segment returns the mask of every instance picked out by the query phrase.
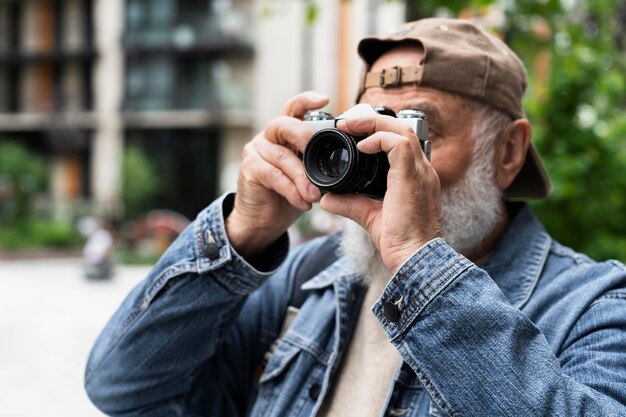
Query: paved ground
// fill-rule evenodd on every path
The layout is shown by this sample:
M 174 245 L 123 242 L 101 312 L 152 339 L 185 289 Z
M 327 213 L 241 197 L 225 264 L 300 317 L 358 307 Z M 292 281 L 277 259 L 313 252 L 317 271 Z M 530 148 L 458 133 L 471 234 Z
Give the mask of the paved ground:
M 0 261 L 0 416 L 7 417 L 88 417 L 103 416 L 88 400 L 82 387 L 85 362 L 92 343 L 100 330 L 128 292 L 149 270 L 145 267 L 118 267 L 114 279 L 107 282 L 92 282 L 84 280 L 79 259 L 30 260 Z

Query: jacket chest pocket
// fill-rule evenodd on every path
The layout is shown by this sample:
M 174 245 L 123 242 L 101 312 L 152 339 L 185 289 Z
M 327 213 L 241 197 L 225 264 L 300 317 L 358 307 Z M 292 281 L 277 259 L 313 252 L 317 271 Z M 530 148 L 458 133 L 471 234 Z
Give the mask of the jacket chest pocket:
M 282 339 L 278 344 L 276 349 L 269 359 L 259 380 L 258 394 L 249 416 L 261 417 L 276 416 L 309 416 L 317 399 L 326 367 L 309 352 Z
M 401 372 L 396 382 L 392 405 L 389 411 L 388 415 L 392 416 L 415 417 L 443 417 L 447 416 L 443 411 L 436 406 L 412 370 L 405 363 Z

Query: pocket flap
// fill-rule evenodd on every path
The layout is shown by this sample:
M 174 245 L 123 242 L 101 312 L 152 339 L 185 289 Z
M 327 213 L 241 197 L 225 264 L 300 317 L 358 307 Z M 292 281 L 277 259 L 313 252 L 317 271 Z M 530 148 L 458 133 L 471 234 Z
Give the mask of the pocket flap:
M 277 348 L 270 358 L 259 381 L 260 383 L 264 383 L 281 375 L 293 360 L 300 350 L 299 348 L 286 342 L 282 339 L 279 343 Z

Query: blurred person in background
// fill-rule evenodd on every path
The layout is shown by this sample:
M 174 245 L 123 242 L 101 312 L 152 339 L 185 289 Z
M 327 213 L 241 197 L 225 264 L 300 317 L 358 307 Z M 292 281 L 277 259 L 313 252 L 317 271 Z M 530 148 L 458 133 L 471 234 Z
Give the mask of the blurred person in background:
M 300 155 L 314 132 L 301 120 L 306 112 L 328 105 L 327 97 L 309 91 L 290 99 L 281 115 L 244 148 L 237 193 L 225 195 L 206 208 L 169 249 L 146 279 L 133 290 L 99 336 L 87 363 L 85 385 L 90 398 L 105 413 L 118 416 L 441 416 L 612 416 L 626 415 L 626 268 L 616 261 L 598 263 L 552 240 L 524 200 L 548 196 L 550 183 L 531 141 L 531 128 L 521 105 L 527 78 L 522 62 L 503 42 L 468 22 L 450 19 L 426 19 L 404 25 L 386 36 L 361 40 L 358 50 L 366 65 L 357 102 L 388 106 L 396 112 L 416 108 L 428 113 L 432 158 L 426 159 L 414 130 L 392 117 L 378 114 L 340 121 L 336 128 L 363 139 L 357 147 L 366 154 L 385 152 L 390 166 L 383 200 L 356 194 L 322 193 L 307 180 Z M 350 219 L 342 233 L 314 240 L 290 251 L 286 230 L 318 200 L 323 209 Z
M 99 280 L 104 280 L 112 278 L 114 266 L 113 257 L 113 237 L 107 222 L 90 216 L 81 219 L 78 226 L 81 233 L 87 238 L 82 252 L 85 275 L 86 279 Z

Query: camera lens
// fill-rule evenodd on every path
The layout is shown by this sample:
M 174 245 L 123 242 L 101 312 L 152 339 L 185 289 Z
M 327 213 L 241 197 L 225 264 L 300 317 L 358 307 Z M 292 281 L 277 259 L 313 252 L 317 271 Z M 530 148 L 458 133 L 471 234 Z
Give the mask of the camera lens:
M 345 174 L 349 166 L 349 153 L 347 149 L 343 147 L 334 147 L 332 143 L 325 147 L 325 148 L 320 154 L 318 161 L 320 172 L 331 178 L 338 178 Z
M 329 128 L 321 130 L 314 134 L 306 148 L 304 154 L 305 173 L 309 177 L 310 181 L 324 191 L 335 191 L 342 188 L 349 179 L 353 167 L 356 154 L 356 143 L 350 136 L 334 128 Z
M 386 173 L 388 169 L 388 162 L 385 154 L 370 155 L 358 151 L 356 145 L 360 139 L 351 136 L 335 128 L 326 128 L 315 133 L 306 147 L 303 158 L 305 172 L 310 181 L 324 192 L 341 193 L 359 193 L 379 197 L 383 195 L 386 188 Z

